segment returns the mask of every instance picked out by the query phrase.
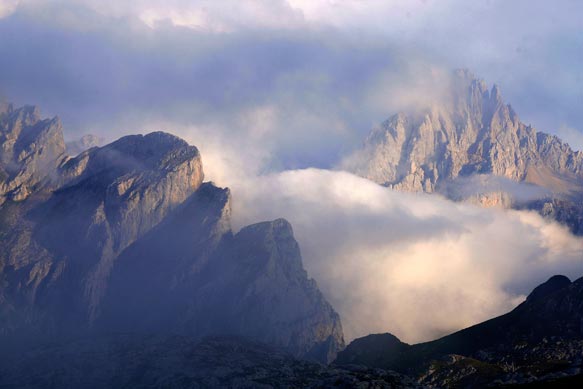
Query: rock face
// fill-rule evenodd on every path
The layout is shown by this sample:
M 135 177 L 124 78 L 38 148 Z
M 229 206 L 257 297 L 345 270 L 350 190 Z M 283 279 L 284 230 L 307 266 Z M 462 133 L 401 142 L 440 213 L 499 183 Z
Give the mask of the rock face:
M 394 339 L 387 346 L 385 338 L 390 335 L 375 335 L 355 340 L 338 356 L 336 363 L 341 364 L 350 363 L 395 370 L 417 376 L 423 384 L 439 387 L 447 386 L 466 387 L 470 386 L 481 387 L 492 385 L 554 380 L 581 374 L 583 367 L 583 277 L 573 282 L 563 276 L 555 276 L 534 290 L 522 304 L 507 314 L 430 342 L 409 346 Z
M 65 157 L 65 144 L 63 139 L 61 121 L 57 118 L 41 120 L 39 110 L 35 107 L 29 105 L 15 110 L 12 105 L 3 103 L 0 107 L 0 204 L 8 199 L 19 201 L 26 199 L 32 191 L 38 190 L 42 186 L 50 185 L 53 181 L 56 170 Z
M 47 340 L 98 335 L 105 332 L 175 333 L 196 337 L 215 334 L 231 334 L 247 336 L 281 347 L 297 356 L 329 362 L 344 345 L 340 320 L 303 269 L 300 252 L 289 224 L 283 219 L 250 226 L 233 235 L 230 224 L 230 192 L 203 181 L 202 163 L 198 149 L 167 133 L 126 136 L 108 145 L 89 149 L 72 158 L 65 156 L 60 126 L 52 127 L 52 121 L 40 121 L 35 109 L 14 110 L 7 106 L 3 115 L 10 118 L 6 139 L 14 139 L 3 143 L 2 159 L 12 170 L 1 183 L 2 188 L 11 188 L 18 182 L 27 188 L 27 197 L 15 199 L 14 190 L 8 191 L 0 210 L 0 341 L 7 346 L 4 351 L 36 344 Z M 14 156 L 24 143 L 31 150 L 23 160 Z M 49 134 L 42 137 L 31 137 L 38 133 Z
M 452 78 L 450 89 L 451 95 L 436 105 L 415 111 L 396 114 L 371 131 L 362 148 L 345 160 L 342 166 L 347 170 L 385 186 L 408 192 L 439 192 L 454 200 L 466 200 L 484 206 L 512 207 L 534 209 L 567 224 L 575 232 L 581 231 L 582 224 L 576 220 L 583 218 L 583 152 L 574 150 L 554 136 L 539 132 L 521 122 L 512 107 L 504 103 L 497 85 L 489 90 L 485 83 L 466 71 L 457 71 Z M 481 185 L 479 181 L 489 181 L 489 177 L 528 184 L 516 190 L 523 195 L 517 197 L 507 184 Z M 529 190 L 533 193 L 525 197 L 524 192 Z M 552 212 L 546 211 L 547 207 L 555 207 Z
M 356 173 L 377 182 L 400 190 L 434 192 L 443 182 L 474 174 L 491 174 L 517 181 L 523 181 L 564 191 L 574 185 L 579 185 L 583 175 L 583 152 L 573 151 L 556 137 L 538 132 L 533 128 L 522 123 L 510 105 L 504 104 L 497 86 L 489 90 L 484 82 L 476 79 L 468 71 L 456 71 L 451 86 L 452 95 L 451 100 L 426 109 L 411 113 L 398 113 L 373 130 L 365 141 L 364 148 L 347 161 L 347 167 Z

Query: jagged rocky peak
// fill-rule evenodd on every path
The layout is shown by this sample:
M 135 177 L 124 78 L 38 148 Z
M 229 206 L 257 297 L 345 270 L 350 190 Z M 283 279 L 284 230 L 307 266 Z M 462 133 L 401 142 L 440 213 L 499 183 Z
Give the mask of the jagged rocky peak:
M 34 191 L 42 187 L 52 187 L 56 179 L 55 172 L 65 157 L 65 146 L 61 123 L 58 117 L 50 119 L 41 119 L 39 108 L 32 106 L 26 106 L 16 109 L 10 104 L 5 103 L 0 106 L 0 205 L 8 199 L 15 201 L 20 201 L 25 199 Z
M 496 85 L 489 90 L 484 82 L 477 79 L 467 71 L 454 71 L 446 98 L 432 106 L 396 114 L 371 131 L 362 148 L 345 160 L 344 168 L 379 183 L 399 190 L 433 192 L 439 190 L 443 183 L 462 177 L 477 174 L 488 174 L 504 177 L 514 181 L 527 182 L 548 188 L 554 191 L 569 191 L 579 187 L 583 172 L 583 153 L 571 150 L 569 146 L 561 142 L 557 137 L 538 132 L 533 128 L 522 123 L 510 105 L 504 104 L 500 90 Z
M 56 257 L 63 257 L 73 262 L 78 261 L 89 268 L 82 287 L 82 293 L 87 304 L 90 321 L 99 316 L 100 304 L 107 288 L 107 281 L 117 257 L 128 247 L 165 219 L 171 211 L 179 206 L 201 186 L 203 179 L 202 162 L 197 148 L 170 134 L 157 132 L 144 135 L 133 135 L 124 137 L 104 147 L 91 149 L 64 163 L 59 172 L 64 186 L 55 192 L 47 202 L 39 207 L 36 218 L 42 221 L 37 228 L 36 236 Z
M 0 208 L 0 341 L 6 349 L 19 348 L 51 338 L 59 341 L 107 332 L 182 334 L 196 338 L 214 334 L 235 334 L 254 338 L 282 348 L 300 357 L 330 362 L 344 345 L 340 319 L 303 268 L 300 251 L 289 223 L 281 219 L 245 227 L 235 235 L 231 228 L 231 192 L 210 182 L 204 183 L 201 157 L 197 148 L 170 134 L 157 132 L 151 134 L 126 136 L 108 145 L 91 148 L 74 157 L 65 157 L 61 134 L 61 157 L 50 172 L 51 186 L 22 202 L 7 201 Z M 18 129 L 38 126 L 38 112 L 25 110 L 18 114 L 10 106 L 3 106 L 1 116 L 2 124 L 19 115 L 18 126 L 10 125 L 11 133 L 26 132 Z M 44 148 L 51 138 L 39 138 L 35 147 Z M 2 179 L 3 186 L 12 181 Z
M 224 301 L 228 305 L 246 307 L 245 319 L 239 322 L 238 333 L 262 334 L 263 338 L 288 349 L 296 355 L 330 363 L 344 346 L 344 340 L 340 318 L 319 290 L 315 281 L 309 278 L 303 267 L 299 245 L 295 239 L 291 225 L 284 219 L 278 219 L 273 221 L 260 223 L 243 228 L 234 238 L 235 268 L 233 284 L 240 284 L 239 278 L 251 280 L 247 285 L 241 285 L 242 291 L 241 296 L 257 295 L 255 299 L 237 297 L 230 301 Z M 255 322 L 252 328 L 245 328 Z M 288 323 L 296 323 L 292 327 Z
M 73 158 L 69 159 L 63 166 L 61 170 L 63 175 L 66 179 L 82 179 L 86 177 L 101 174 L 106 174 L 110 177 L 115 178 L 127 175 L 149 172 L 163 175 L 185 168 L 189 175 L 184 182 L 196 188 L 199 186 L 203 179 L 202 165 L 199 152 L 195 146 L 190 146 L 183 140 L 173 135 L 162 132 L 154 132 L 146 135 L 129 135 L 103 147 L 90 149 Z

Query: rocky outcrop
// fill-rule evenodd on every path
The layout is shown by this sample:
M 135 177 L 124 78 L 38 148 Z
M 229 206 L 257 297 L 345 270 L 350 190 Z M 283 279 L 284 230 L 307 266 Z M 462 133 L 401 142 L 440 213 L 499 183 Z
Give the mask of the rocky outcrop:
M 198 339 L 205 335 L 233 334 L 251 337 L 280 347 L 299 357 L 329 362 L 344 345 L 340 320 L 303 268 L 299 249 L 290 225 L 284 219 L 252 225 L 233 235 L 230 223 L 230 191 L 204 182 L 199 150 L 173 135 L 158 132 L 145 135 L 126 136 L 108 145 L 89 149 L 72 158 L 60 154 L 44 178 L 39 175 L 25 200 L 8 197 L 0 207 L 0 339 L 7 350 L 35 345 L 49 338 L 59 340 L 120 331 L 140 333 L 181 334 Z M 27 164 L 38 162 L 33 158 L 22 160 L 19 171 L 31 171 Z M 44 151 L 41 140 L 62 139 L 62 134 L 49 138 L 36 138 L 36 147 Z M 45 123 L 23 113 L 21 123 Z M 15 144 L 23 143 L 14 129 Z M 12 116 L 16 111 L 4 108 Z
M 291 351 L 294 355 L 322 361 L 331 361 L 335 358 L 336 352 L 344 347 L 344 343 L 340 318 L 324 298 L 314 280 L 309 279 L 303 267 L 299 247 L 293 235 L 291 225 L 282 218 L 274 221 L 255 224 L 244 228 L 235 235 L 230 246 L 222 253 L 222 258 L 214 262 L 212 272 L 220 276 L 217 282 L 205 288 L 198 305 L 203 308 L 204 316 L 217 317 L 208 323 L 224 322 L 223 332 L 258 337 Z M 202 327 L 199 331 L 206 333 L 210 329 Z M 220 312 L 216 307 L 222 307 Z
M 567 191 L 573 187 L 581 186 L 583 175 L 583 152 L 573 150 L 554 136 L 538 132 L 533 128 L 522 123 L 510 105 L 504 104 L 497 86 L 489 90 L 484 82 L 476 79 L 468 71 L 457 71 L 451 82 L 451 98 L 431 107 L 410 113 L 398 113 L 373 130 L 365 141 L 363 148 L 345 162 L 345 167 L 355 173 L 379 183 L 399 190 L 433 192 L 443 183 L 457 178 L 474 174 L 490 174 L 518 181 L 533 183 L 554 190 Z
M 385 335 L 374 335 L 356 340 L 340 353 L 336 363 L 353 363 L 399 371 L 418 377 L 421 383 L 432 386 L 481 387 L 495 385 L 547 381 L 581 374 L 583 366 L 583 277 L 573 282 L 563 276 L 554 276 L 534 290 L 522 304 L 507 314 L 430 342 L 410 346 L 393 339 L 387 344 Z
M 65 145 L 62 133 L 62 126 L 59 118 L 41 119 L 38 107 L 28 106 L 16 109 L 10 104 L 1 104 L 0 109 L 0 205 L 8 199 L 15 201 L 21 201 L 27 198 L 31 192 L 38 190 L 42 186 L 51 186 L 55 178 L 55 173 L 58 167 L 65 157 Z

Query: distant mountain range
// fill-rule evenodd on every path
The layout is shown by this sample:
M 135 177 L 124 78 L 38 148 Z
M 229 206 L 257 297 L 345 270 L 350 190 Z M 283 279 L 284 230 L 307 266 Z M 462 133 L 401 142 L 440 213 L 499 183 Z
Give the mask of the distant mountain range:
M 583 151 L 574 151 L 557 137 L 540 132 L 521 122 L 512 107 L 503 102 L 499 88 L 495 86 L 490 89 L 483 82 L 464 69 L 453 74 L 448 92 L 438 103 L 411 111 L 397 113 L 371 131 L 360 149 L 344 161 L 343 168 L 385 186 L 404 191 L 415 192 L 440 193 L 454 200 L 468 200 L 483 205 L 535 209 L 545 216 L 554 218 L 566 224 L 576 233 L 583 234 Z M 512 185 L 512 182 L 524 183 L 523 186 Z

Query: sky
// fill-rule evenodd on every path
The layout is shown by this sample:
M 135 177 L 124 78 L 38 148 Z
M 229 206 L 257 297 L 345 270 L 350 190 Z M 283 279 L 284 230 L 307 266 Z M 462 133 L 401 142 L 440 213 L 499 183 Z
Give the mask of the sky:
M 535 286 L 558 271 L 577 277 L 582 241 L 559 226 L 530 213 L 484 210 L 431 197 L 391 192 L 348 173 L 328 170 L 360 145 L 370 129 L 393 114 L 441 98 L 443 79 L 455 69 L 466 68 L 490 85 L 496 84 L 524 122 L 543 131 L 558 134 L 574 148 L 583 151 L 583 1 L 493 0 L 478 1 L 453 0 L 251 0 L 245 1 L 127 0 L 0 0 L 0 100 L 39 105 L 44 115 L 61 117 L 68 140 L 90 132 L 111 140 L 126 134 L 164 130 L 181 136 L 201 149 L 206 178 L 233 190 L 235 228 L 256 221 L 283 216 L 291 221 L 304 253 L 305 266 L 341 315 L 349 339 L 371 332 L 391 331 L 409 342 L 428 339 L 507 311 Z M 465 314 L 455 316 L 461 306 Z

